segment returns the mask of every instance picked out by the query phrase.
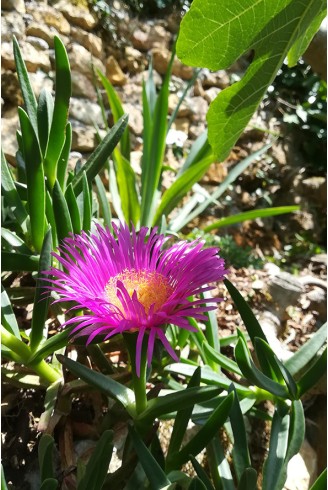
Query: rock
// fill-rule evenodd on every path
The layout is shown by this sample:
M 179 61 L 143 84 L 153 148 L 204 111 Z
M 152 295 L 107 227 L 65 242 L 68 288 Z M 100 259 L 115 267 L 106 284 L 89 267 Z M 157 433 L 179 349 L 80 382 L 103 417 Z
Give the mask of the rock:
M 106 61 L 106 75 L 110 81 L 113 85 L 123 86 L 126 82 L 127 80 L 126 76 L 121 69 L 117 61 L 113 56 L 109 56 L 109 57 Z
M 169 145 L 174 145 L 182 148 L 184 144 L 188 137 L 188 136 L 185 132 L 171 128 L 168 132 L 166 139 L 166 144 Z
M 206 100 L 199 96 L 195 96 L 188 99 L 188 104 L 192 110 L 193 113 L 192 120 L 196 122 L 200 121 L 202 122 L 206 120 L 206 116 L 208 109 L 208 104 Z
M 294 456 L 289 462 L 287 468 L 287 479 L 284 486 L 284 490 L 308 490 L 315 480 L 317 476 L 317 457 L 316 453 L 307 440 L 304 440 L 299 453 Z
M 56 9 L 60 10 L 60 11 L 65 17 L 69 22 L 69 23 L 82 28 L 86 30 L 86 31 L 90 31 L 95 28 L 98 22 L 92 15 L 87 8 L 83 8 L 73 5 L 65 0 L 63 0 L 55 4 Z
M 132 167 L 134 171 L 137 175 L 141 175 L 141 162 L 143 154 L 144 153 L 140 150 L 134 150 L 136 151 L 131 151 L 130 156 L 131 167 Z
M 180 98 L 177 94 L 170 94 L 168 98 L 168 110 L 169 114 L 172 114 L 175 110 L 178 105 Z M 189 106 L 187 104 L 185 100 L 184 100 L 180 106 L 178 110 L 177 118 L 178 117 L 186 117 L 190 116 L 194 113 L 193 112 Z
M 153 64 L 154 68 L 161 74 L 164 75 L 167 71 L 168 67 L 171 57 L 171 53 L 167 49 L 159 48 L 155 48 L 152 50 Z M 193 76 L 193 72 L 194 74 L 193 68 L 182 64 L 176 57 L 172 67 L 172 74 L 184 80 L 190 80 Z
M 282 335 L 284 329 L 280 318 L 281 317 L 270 311 L 265 311 L 260 314 L 258 320 L 266 337 L 271 348 L 278 358 L 282 361 L 287 361 L 293 354 L 280 341 L 278 337 Z
M 30 43 L 34 48 L 40 51 L 45 51 L 49 50 L 49 45 L 46 41 L 41 38 L 33 36 L 27 36 L 26 38 L 26 42 Z
M 273 301 L 276 305 L 279 311 L 282 315 L 287 306 L 292 306 L 296 304 L 304 290 L 302 283 L 297 277 L 287 272 L 280 272 L 280 274 L 275 276 L 271 276 L 268 286 L 268 289 Z
M 178 131 L 182 132 L 188 136 L 190 123 L 188 118 L 183 117 L 183 118 L 178 117 L 173 123 L 172 125 L 172 129 L 174 129 L 177 131 Z
M 58 30 L 55 27 L 44 24 L 40 24 L 36 22 L 31 22 L 28 26 L 26 30 L 26 35 L 36 37 L 44 40 L 48 44 L 50 48 L 54 48 L 54 36 L 59 36 L 63 43 L 67 45 L 70 39 L 62 34 L 59 34 Z
M 130 46 L 126 46 L 125 49 L 125 55 L 124 59 L 127 70 L 131 73 L 138 73 L 142 71 L 144 71 L 147 66 L 148 62 L 140 51 Z
M 100 127 L 104 127 L 104 123 L 102 117 L 101 109 L 99 105 L 85 98 L 78 98 L 72 97 L 70 100 L 70 116 L 74 119 L 86 125 L 92 125 L 95 123 Z
M 1 80 L 1 91 L 2 97 L 5 102 L 13 104 L 17 106 L 19 105 L 23 105 L 23 100 L 18 79 L 16 74 L 11 71 L 7 71 L 2 73 Z
M 94 34 L 85 31 L 77 27 L 71 27 L 71 32 L 70 39 L 75 42 L 82 45 L 85 48 L 92 54 L 96 57 L 101 59 L 104 53 L 103 50 L 103 46 L 102 39 Z
M 221 89 L 217 87 L 211 87 L 210 89 L 206 90 L 204 96 L 203 96 L 208 103 L 210 104 L 217 96 L 221 91 Z
M 128 125 L 131 130 L 136 136 L 140 136 L 142 134 L 143 128 L 143 123 L 142 112 L 141 108 L 133 104 L 129 103 L 124 103 L 123 106 L 124 112 L 128 114 L 129 118 Z
M 8 11 L 14 10 L 19 13 L 21 14 L 25 14 L 25 7 L 24 0 L 2 0 L 1 5 L 1 9 L 6 10 L 10 10 Z
M 83 152 L 92 152 L 95 148 L 97 146 L 96 131 L 94 128 L 89 126 L 87 127 L 75 121 L 71 121 L 72 125 L 72 151 Z
M 86 97 L 92 101 L 96 101 L 97 97 L 95 87 L 93 83 L 84 75 L 75 70 L 71 70 L 72 89 L 72 93 L 73 97 Z
M 103 63 L 99 59 L 94 57 L 88 52 L 86 48 L 76 43 L 72 43 L 68 50 L 68 55 L 70 63 L 71 69 L 83 74 L 92 82 L 94 78 L 93 75 L 92 65 L 103 73 L 105 73 L 105 67 Z
M 24 37 L 25 33 L 25 24 L 21 14 L 15 11 L 14 11 L 4 13 L 1 17 L 1 39 L 2 43 L 7 42 L 12 43 L 13 36 L 15 36 L 19 42 Z
M 314 311 L 318 312 L 319 318 L 322 322 L 326 319 L 327 315 L 327 297 L 326 290 L 325 292 L 322 288 L 316 287 L 313 288 L 313 289 L 306 294 L 306 298 L 310 301 L 309 308 Z
M 17 111 L 16 109 L 3 114 L 1 121 L 2 129 L 2 148 L 5 156 L 8 162 L 12 164 L 16 164 L 16 154 L 18 147 L 16 136 L 16 132 L 19 127 L 19 121 Z
M 304 197 L 308 200 L 315 203 L 320 206 L 326 209 L 327 203 L 327 181 L 325 177 L 317 176 L 313 176 L 306 179 L 302 179 L 300 183 L 301 191 Z
M 226 88 L 230 85 L 230 81 L 229 76 L 225 70 L 220 70 L 216 72 L 212 72 L 208 69 L 204 69 L 202 72 L 203 82 L 203 87 L 205 88 L 216 87 L 222 89 Z
M 155 47 L 166 48 L 167 50 L 170 41 L 171 35 L 161 26 L 150 26 L 148 23 L 142 26 L 143 30 L 139 29 L 134 30 L 131 40 L 134 48 L 143 51 L 147 51 Z
M 44 88 L 50 92 L 52 92 L 54 83 L 52 79 L 45 73 L 39 70 L 35 73 L 30 73 L 29 76 L 32 88 L 34 92 L 37 99 L 42 89 Z
M 39 2 L 35 3 L 31 3 L 27 4 L 27 13 L 31 14 L 33 18 L 33 22 L 35 22 L 40 25 L 44 24 L 50 27 L 54 27 L 58 32 L 65 35 L 69 35 L 70 31 L 70 23 L 66 19 L 59 9 L 48 5 Z
M 25 41 L 21 41 L 20 45 L 22 56 L 24 60 L 28 71 L 31 72 L 36 72 L 38 68 L 48 73 L 51 67 L 49 57 L 47 53 L 40 51 L 36 49 L 30 44 Z M 1 51 L 2 66 L 4 69 L 15 70 L 15 64 L 12 46 L 12 44 L 7 42 L 2 44 L 2 53 Z

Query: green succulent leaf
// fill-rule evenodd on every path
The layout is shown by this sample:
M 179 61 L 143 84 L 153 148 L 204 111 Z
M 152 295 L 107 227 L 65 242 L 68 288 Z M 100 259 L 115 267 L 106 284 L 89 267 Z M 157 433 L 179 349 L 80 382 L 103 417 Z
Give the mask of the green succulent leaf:
M 320 475 L 312 486 L 310 490 L 326 490 L 327 486 L 327 467 Z
M 100 204 L 102 215 L 104 222 L 105 226 L 109 227 L 111 230 L 112 215 L 109 201 L 106 195 L 106 191 L 101 179 L 99 175 L 95 176 L 95 181 L 97 193 Z
M 83 167 L 74 177 L 72 181 L 73 189 L 76 196 L 82 192 L 83 171 L 85 171 L 89 183 L 93 182 L 92 181 L 104 166 L 107 160 L 120 140 L 128 122 L 128 115 L 126 114 L 119 119 L 119 120 L 111 129 L 105 137 L 91 155 Z
M 105 480 L 113 451 L 113 431 L 109 430 L 105 430 L 102 434 L 86 466 L 84 475 L 78 483 L 77 490 L 97 490 L 101 489 Z
M 70 183 L 67 187 L 65 193 L 65 198 L 71 219 L 73 232 L 76 234 L 80 233 L 82 229 L 81 217 L 80 215 L 79 208 L 76 197 L 73 190 L 72 184 Z
M 53 116 L 54 103 L 53 98 L 50 92 L 45 89 L 42 89 L 38 101 L 37 114 L 38 130 L 38 134 L 42 155 L 45 155 L 46 153 L 49 137 L 50 130 Z
M 298 389 L 298 393 L 300 397 L 307 391 L 311 389 L 327 371 L 327 346 L 323 352 L 314 363 L 306 372 L 300 379 L 297 383 Z
M 166 488 L 171 483 L 167 476 L 151 453 L 138 434 L 134 428 L 131 425 L 129 428 L 129 433 L 131 437 L 133 445 L 136 451 L 139 460 L 143 468 L 150 483 L 151 488 L 158 490 Z
M 28 271 L 32 272 L 34 271 L 38 271 L 39 265 L 39 256 L 8 252 L 2 251 L 1 254 L 2 271 L 17 271 L 19 272 L 24 271 Z
M 73 230 L 71 218 L 67 203 L 58 181 L 55 181 L 52 194 L 53 202 L 54 216 L 55 218 L 58 242 L 61 242 L 65 238 L 69 236 L 69 233 L 73 232 Z
M 37 348 L 43 339 L 45 322 L 47 318 L 50 298 L 46 283 L 42 278 L 44 278 L 44 272 L 50 269 L 52 262 L 52 258 L 51 254 L 52 250 L 52 239 L 51 230 L 49 229 L 45 236 L 39 260 L 39 272 L 36 284 L 31 328 L 30 341 L 30 347 L 33 352 Z M 44 294 L 48 292 L 48 294 Z
M 57 179 L 64 192 L 65 189 L 66 178 L 68 162 L 72 144 L 72 127 L 70 122 L 66 125 L 64 146 L 63 147 L 58 161 L 57 172 Z
M 8 294 L 2 284 L 1 286 L 1 324 L 12 334 L 18 339 L 21 339 L 21 337 L 15 314 L 12 309 L 11 303 L 8 297 Z
M 48 434 L 43 434 L 40 439 L 38 447 L 38 457 L 40 470 L 40 474 L 41 482 L 45 480 L 50 478 L 54 478 L 53 457 L 54 441 L 53 437 Z
M 56 78 L 56 87 L 54 107 L 46 154 L 44 160 L 44 168 L 50 188 L 54 186 L 57 176 L 57 166 L 64 146 L 66 135 L 66 129 L 70 98 L 71 96 L 71 78 L 69 62 L 64 44 L 56 35 L 54 39 Z
M 257 486 L 257 473 L 255 469 L 251 467 L 247 467 L 243 472 L 240 478 L 238 485 L 238 490 L 254 490 Z
M 135 398 L 132 390 L 117 382 L 109 377 L 98 372 L 94 371 L 79 363 L 63 356 L 58 354 L 57 357 L 60 362 L 68 369 L 87 383 L 103 392 L 108 396 L 113 397 L 121 403 L 130 413 L 134 414 L 134 408 Z
M 208 344 L 204 341 L 203 346 L 204 350 L 207 356 L 222 367 L 223 368 L 240 376 L 242 375 L 237 363 L 227 357 L 214 349 Z

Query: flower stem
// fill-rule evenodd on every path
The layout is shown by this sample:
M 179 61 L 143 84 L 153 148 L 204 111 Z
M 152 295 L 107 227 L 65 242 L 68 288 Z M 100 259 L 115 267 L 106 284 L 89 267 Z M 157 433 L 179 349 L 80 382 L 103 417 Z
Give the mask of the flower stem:
M 138 333 L 124 333 L 123 337 L 128 350 L 131 365 L 132 377 L 133 388 L 135 395 L 135 404 L 137 416 L 141 413 L 146 409 L 147 405 L 146 387 L 147 371 L 147 351 L 146 349 L 147 345 L 146 341 L 143 341 L 140 364 L 140 376 L 137 375 L 136 368 L 136 351 L 137 339 Z
M 31 356 L 31 349 L 21 340 L 13 335 L 4 328 L 1 328 L 1 340 L 3 344 L 12 351 L 15 355 L 16 362 L 31 367 L 34 371 L 37 374 L 45 381 L 47 385 L 51 384 L 58 379 L 62 376 L 55 369 L 44 360 L 39 361 L 34 363 L 28 363 Z

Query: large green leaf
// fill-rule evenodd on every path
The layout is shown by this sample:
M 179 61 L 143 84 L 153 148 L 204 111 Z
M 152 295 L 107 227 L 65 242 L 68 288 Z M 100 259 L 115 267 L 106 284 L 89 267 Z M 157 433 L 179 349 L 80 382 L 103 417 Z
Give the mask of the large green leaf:
M 117 148 L 114 151 L 114 158 L 116 170 L 116 176 L 121 202 L 122 209 L 126 223 L 132 223 L 137 226 L 140 216 L 140 207 L 136 184 L 136 175 L 129 161 L 121 154 Z
M 182 20 L 177 45 L 177 53 L 182 62 L 194 66 L 200 66 L 215 70 L 227 68 L 244 53 L 251 49 L 254 49 L 254 57 L 242 79 L 220 93 L 211 104 L 207 118 L 209 129 L 209 142 L 220 160 L 226 158 L 241 133 L 247 124 L 292 46 L 296 43 L 294 50 L 298 56 L 308 43 L 310 36 L 314 34 L 314 27 L 325 8 L 325 0 L 278 0 L 273 2 L 269 0 L 258 0 L 254 3 L 246 0 L 211 0 L 194 0 L 189 11 Z M 305 35 L 306 42 L 300 41 Z
M 69 233 L 73 231 L 72 223 L 67 203 L 64 196 L 58 181 L 55 181 L 53 189 L 53 206 L 57 232 L 58 242 L 69 236 Z

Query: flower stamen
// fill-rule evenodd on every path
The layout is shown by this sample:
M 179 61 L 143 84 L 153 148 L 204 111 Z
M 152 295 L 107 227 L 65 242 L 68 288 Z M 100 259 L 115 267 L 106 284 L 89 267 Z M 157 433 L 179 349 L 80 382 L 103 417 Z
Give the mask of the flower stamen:
M 125 269 L 124 271 L 111 278 L 110 279 L 105 288 L 107 298 L 110 303 L 118 307 L 123 313 L 123 306 L 117 294 L 117 285 L 118 281 L 122 282 L 130 297 L 132 298 L 134 292 L 136 292 L 138 300 L 143 306 L 147 315 L 151 306 L 154 305 L 154 312 L 158 311 L 168 299 L 174 290 L 170 285 L 167 278 L 163 275 L 155 271 L 129 269 Z

